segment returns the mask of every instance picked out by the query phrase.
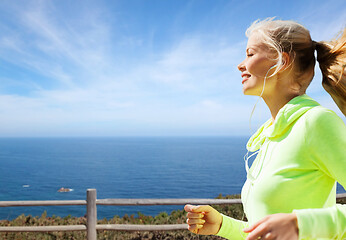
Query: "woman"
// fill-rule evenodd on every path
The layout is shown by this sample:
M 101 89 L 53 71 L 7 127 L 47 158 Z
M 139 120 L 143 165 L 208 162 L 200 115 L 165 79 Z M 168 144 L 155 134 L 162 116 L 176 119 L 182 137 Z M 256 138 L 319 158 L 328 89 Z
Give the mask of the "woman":
M 194 233 L 210 235 L 215 234 L 230 239 L 320 239 L 346 239 L 346 205 L 335 204 L 336 188 L 336 181 L 346 187 L 346 128 L 344 122 L 332 111 L 322 107 L 304 93 L 314 76 L 315 57 L 314 52 L 316 51 L 323 78 L 323 86 L 333 98 L 342 112 L 346 115 L 346 78 L 345 74 L 346 58 L 346 30 L 339 39 L 331 42 L 316 42 L 312 41 L 308 30 L 296 22 L 268 19 L 254 22 L 246 32 L 248 39 L 245 60 L 238 65 L 242 77 L 243 91 L 245 95 L 256 95 L 262 97 L 270 110 L 272 118 L 262 125 L 246 144 L 249 152 L 259 151 L 247 175 L 247 180 L 242 190 L 242 201 L 248 222 L 233 219 L 221 214 L 211 207 L 186 205 L 189 228 Z

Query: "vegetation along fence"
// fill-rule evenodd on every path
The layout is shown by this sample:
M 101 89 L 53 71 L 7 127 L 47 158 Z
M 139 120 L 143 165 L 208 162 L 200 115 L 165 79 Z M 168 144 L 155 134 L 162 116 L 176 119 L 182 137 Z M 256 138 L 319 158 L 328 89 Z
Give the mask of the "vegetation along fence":
M 150 225 L 118 224 L 97 224 L 97 205 L 137 206 L 162 205 L 177 205 L 194 204 L 199 205 L 203 204 L 224 205 L 237 204 L 241 203 L 241 199 L 96 199 L 96 189 L 87 189 L 87 196 L 86 200 L 69 200 L 29 201 L 0 201 L 0 207 L 32 206 L 61 206 L 82 205 L 86 205 L 87 215 L 87 224 L 85 225 L 44 226 L 20 227 L 0 227 L 0 232 L 44 232 L 67 231 L 87 231 L 87 240 L 97 240 L 97 230 L 129 231 L 162 231 L 183 230 L 187 230 L 187 224 Z M 346 193 L 342 194 L 337 194 L 337 199 L 346 198 Z

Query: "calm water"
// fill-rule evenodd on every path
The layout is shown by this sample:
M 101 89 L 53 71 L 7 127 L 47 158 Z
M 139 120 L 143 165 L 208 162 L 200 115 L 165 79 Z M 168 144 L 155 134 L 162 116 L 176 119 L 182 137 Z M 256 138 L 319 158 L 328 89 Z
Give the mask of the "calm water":
M 27 200 L 82 200 L 86 198 L 86 189 L 91 188 L 97 188 L 98 199 L 107 198 L 214 198 L 221 194 L 239 194 L 245 179 L 243 160 L 247 138 L 243 137 L 213 137 L 179 138 L 171 137 L 135 138 L 42 138 L 0 139 L 0 201 Z M 46 210 L 49 216 L 55 215 L 64 217 L 68 215 L 77 216 L 85 215 L 85 206 L 55 206 L 51 207 L 16 207 L 0 208 L 0 219 L 12 219 L 23 213 L 36 216 L 41 214 Z M 115 215 L 134 214 L 140 212 L 150 215 L 155 215 L 163 211 L 169 212 L 184 206 L 150 206 L 136 207 L 98 206 L 98 218 L 110 218 Z M 73 192 L 63 193 L 56 192 L 61 187 L 72 188 Z M 345 192 L 339 186 L 338 192 Z
M 243 165 L 243 159 L 247 137 L 213 137 L 179 138 L 171 137 L 133 138 L 40 138 L 0 139 L 0 201 L 15 200 L 81 200 L 86 198 L 86 188 L 97 188 L 98 199 L 107 198 L 214 198 L 220 194 L 239 194 L 245 178 L 245 171 Z M 45 209 L 49 215 L 66 216 L 83 216 L 85 212 L 85 206 L 57 206 L 55 207 L 20 207 L 0 208 L 0 219 L 12 219 L 21 214 L 41 215 Z M 98 206 L 98 218 L 110 218 L 115 215 L 134 214 L 138 212 L 154 215 L 163 211 L 169 212 L 183 206 L 128 207 Z M 73 188 L 73 192 L 63 193 L 56 192 L 61 187 Z

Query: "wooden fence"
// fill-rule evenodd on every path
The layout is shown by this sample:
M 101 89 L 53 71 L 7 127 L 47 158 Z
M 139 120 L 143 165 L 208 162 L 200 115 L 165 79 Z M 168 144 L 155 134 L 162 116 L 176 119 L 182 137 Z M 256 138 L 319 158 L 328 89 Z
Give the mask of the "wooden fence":
M 162 205 L 177 205 L 194 204 L 198 205 L 207 204 L 220 205 L 241 204 L 241 199 L 97 199 L 96 189 L 88 189 L 86 200 L 67 200 L 31 201 L 0 201 L 0 207 L 32 206 L 61 206 L 82 205 L 86 205 L 87 211 L 87 225 L 43 226 L 33 226 L 19 227 L 15 226 L 7 227 L 0 227 L 0 232 L 42 232 L 65 231 L 87 231 L 87 240 L 97 240 L 97 230 L 134 231 L 162 231 L 183 230 L 187 230 L 187 224 L 150 225 L 107 224 L 97 224 L 97 205 L 137 206 Z M 346 193 L 342 194 L 337 194 L 337 199 L 346 198 Z
M 59 200 L 37 201 L 0 201 L 0 207 L 36 206 L 61 206 L 82 205 L 86 205 L 87 213 L 87 225 L 75 225 L 53 226 L 37 226 L 13 227 L 15 226 L 7 227 L 0 227 L 0 232 L 42 232 L 65 231 L 87 231 L 87 240 L 97 240 L 97 230 L 133 231 L 160 231 L 183 230 L 187 229 L 187 224 L 152 225 L 144 225 L 112 224 L 97 224 L 97 205 L 137 206 L 162 205 L 174 205 L 197 204 L 215 204 L 220 205 L 241 203 L 241 199 L 97 199 L 96 189 L 88 189 L 86 200 Z

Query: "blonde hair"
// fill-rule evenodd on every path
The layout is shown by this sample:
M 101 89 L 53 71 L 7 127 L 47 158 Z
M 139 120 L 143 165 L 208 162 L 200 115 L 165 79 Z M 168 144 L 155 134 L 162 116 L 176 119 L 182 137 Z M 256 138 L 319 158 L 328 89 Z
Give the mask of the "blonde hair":
M 322 83 L 324 88 L 331 96 L 342 112 L 346 116 L 346 76 L 345 72 L 346 64 L 346 28 L 345 28 L 339 38 L 329 42 L 316 42 L 317 58 L 323 76 Z
M 303 94 L 309 85 L 314 75 L 314 68 L 316 60 L 314 55 L 315 49 L 317 52 L 317 58 L 322 72 L 323 78 L 322 84 L 324 88 L 331 96 L 346 117 L 346 79 L 345 75 L 346 47 L 345 45 L 346 35 L 345 29 L 340 38 L 329 42 L 318 42 L 312 41 L 309 31 L 299 23 L 292 21 L 274 20 L 274 18 L 268 18 L 262 21 L 257 20 L 247 29 L 246 34 L 247 38 L 255 32 L 263 40 L 263 44 L 276 54 L 277 67 L 275 71 L 272 75 L 276 74 L 285 65 L 294 67 L 295 81 L 299 86 L 299 92 Z M 282 53 L 287 53 L 291 63 L 286 63 Z M 306 77 L 307 72 L 309 75 Z

